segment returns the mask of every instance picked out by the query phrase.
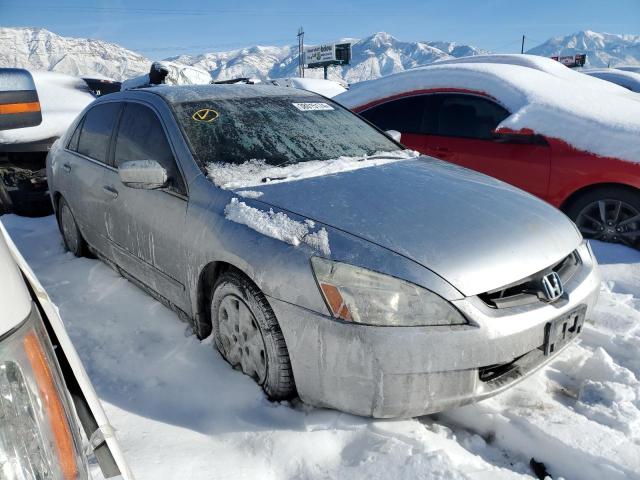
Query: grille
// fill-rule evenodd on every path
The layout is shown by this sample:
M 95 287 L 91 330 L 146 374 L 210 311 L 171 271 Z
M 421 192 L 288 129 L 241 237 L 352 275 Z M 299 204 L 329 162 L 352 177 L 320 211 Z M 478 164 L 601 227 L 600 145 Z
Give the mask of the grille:
M 508 286 L 478 295 L 480 299 L 491 308 L 506 308 L 531 304 L 544 300 L 545 298 L 542 287 L 542 278 L 550 273 L 554 271 L 558 274 L 565 286 L 578 271 L 582 264 L 579 254 L 575 250 L 562 260 L 549 268 Z

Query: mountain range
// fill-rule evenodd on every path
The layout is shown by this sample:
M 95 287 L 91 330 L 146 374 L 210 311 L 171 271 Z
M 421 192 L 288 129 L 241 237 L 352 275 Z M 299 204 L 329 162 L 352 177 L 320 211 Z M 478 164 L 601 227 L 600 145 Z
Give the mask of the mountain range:
M 63 37 L 42 28 L 0 28 L 0 67 L 20 67 L 41 70 L 51 70 L 80 76 L 103 77 L 120 80 L 148 72 L 152 60 L 116 44 L 98 40 Z M 350 65 L 330 67 L 329 78 L 352 83 L 397 72 L 443 59 L 490 53 L 486 50 L 468 45 L 442 41 L 401 41 L 386 32 L 379 32 L 363 39 L 341 39 L 352 43 L 352 60 Z M 241 77 L 247 77 L 263 79 L 296 76 L 298 65 L 297 46 L 254 46 L 230 51 L 177 56 L 166 59 L 179 63 L 200 67 L 210 71 L 213 79 L 220 80 Z M 554 38 L 526 52 L 545 56 L 587 53 L 587 61 L 591 66 L 640 65 L 640 35 L 621 35 L 583 31 L 567 36 Z M 305 70 L 308 77 L 322 77 L 322 70 Z

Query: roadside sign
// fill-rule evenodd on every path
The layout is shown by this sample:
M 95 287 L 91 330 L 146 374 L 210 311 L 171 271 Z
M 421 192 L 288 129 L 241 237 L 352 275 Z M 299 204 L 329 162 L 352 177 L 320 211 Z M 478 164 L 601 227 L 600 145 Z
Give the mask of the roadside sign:
M 324 67 L 330 65 L 345 65 L 350 63 L 351 57 L 351 43 L 343 43 L 341 44 L 325 44 L 313 46 L 305 48 L 305 64 L 310 68 L 315 68 Z
M 586 54 L 575 54 L 577 55 L 557 56 L 552 56 L 551 58 L 557 61 L 570 68 L 581 67 L 585 65 L 586 59 Z

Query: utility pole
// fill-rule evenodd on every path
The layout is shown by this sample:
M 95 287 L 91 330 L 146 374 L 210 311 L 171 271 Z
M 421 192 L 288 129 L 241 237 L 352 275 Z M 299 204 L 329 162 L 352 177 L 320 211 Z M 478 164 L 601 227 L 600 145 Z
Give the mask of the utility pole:
M 524 54 L 524 49 L 525 35 L 523 35 L 522 38 L 521 50 L 521 54 Z
M 298 54 L 299 52 L 298 61 L 298 73 L 300 78 L 304 78 L 304 31 L 302 25 L 298 30 L 297 36 L 298 38 Z

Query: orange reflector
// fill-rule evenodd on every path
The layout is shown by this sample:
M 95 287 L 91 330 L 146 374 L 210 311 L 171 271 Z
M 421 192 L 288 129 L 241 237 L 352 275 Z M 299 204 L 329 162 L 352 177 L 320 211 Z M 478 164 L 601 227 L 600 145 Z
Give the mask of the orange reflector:
M 64 480 L 77 479 L 77 468 L 73 440 L 63 405 L 55 385 L 54 380 L 41 344 L 35 332 L 31 330 L 24 339 L 24 347 L 35 376 L 54 437 L 57 452 Z
M 28 102 L 24 103 L 20 103 L 0 104 L 0 115 L 5 114 L 27 113 L 30 112 L 39 112 L 41 109 L 39 102 Z
M 351 321 L 352 319 L 351 315 L 338 288 L 330 284 L 320 282 L 320 287 L 330 308 L 333 315 L 344 320 Z

